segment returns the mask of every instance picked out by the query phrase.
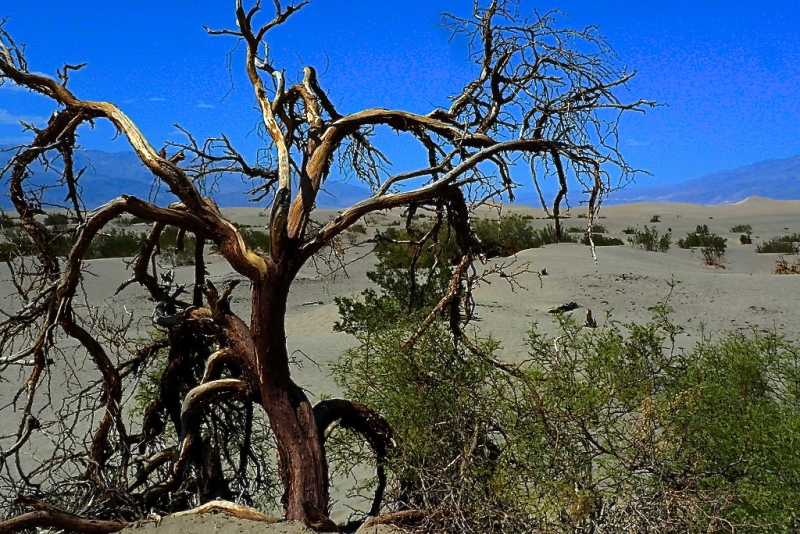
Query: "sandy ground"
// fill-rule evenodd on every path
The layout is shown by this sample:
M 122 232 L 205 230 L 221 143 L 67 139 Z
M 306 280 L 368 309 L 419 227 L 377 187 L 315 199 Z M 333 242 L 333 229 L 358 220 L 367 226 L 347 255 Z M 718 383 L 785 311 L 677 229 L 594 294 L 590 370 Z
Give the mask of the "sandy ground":
M 737 204 L 717 206 L 640 203 L 602 208 L 599 222 L 607 228 L 606 235 L 627 239 L 622 232 L 627 227 L 655 226 L 661 234 L 671 229 L 673 241 L 694 230 L 698 224 L 707 224 L 711 232 L 729 238 L 723 269 L 704 265 L 699 253 L 674 246 L 667 253 L 647 252 L 627 246 L 597 247 L 597 263 L 586 246 L 575 244 L 552 245 L 519 253 L 514 260 L 520 265 L 528 262 L 534 273 L 546 268 L 548 276 L 522 275 L 519 281 L 526 289 L 513 288 L 497 277 L 475 290 L 477 320 L 475 324 L 483 335 L 491 335 L 503 342 L 502 357 L 515 362 L 526 358 L 525 333 L 534 322 L 545 332 L 555 331 L 551 308 L 573 301 L 582 307 L 572 313 L 582 322 L 588 308 L 601 325 L 609 321 L 644 322 L 651 316 L 648 309 L 668 295 L 671 280 L 677 282 L 671 302 L 676 323 L 687 329 L 679 344 L 690 349 L 703 333 L 716 339 L 723 331 L 776 331 L 795 341 L 800 341 L 796 320 L 800 315 L 800 276 L 772 274 L 777 255 L 756 253 L 756 244 L 776 236 L 800 231 L 800 201 L 773 201 L 755 197 Z M 329 365 L 355 341 L 349 336 L 331 331 L 337 316 L 335 296 L 358 294 L 369 283 L 364 274 L 374 265 L 368 244 L 350 249 L 342 258 L 348 266 L 330 273 L 325 267 L 306 266 L 293 286 L 286 319 L 287 343 L 298 364 L 293 374 L 315 402 L 324 395 L 340 395 L 329 375 Z M 109 297 L 120 282 L 129 276 L 121 260 L 93 260 L 85 285 L 89 297 L 100 304 L 99 312 L 142 315 L 141 326 L 147 327 L 152 304 L 140 298 L 141 293 L 132 288 L 114 297 Z M 156 530 L 168 534 L 190 531 L 240 532 L 254 530 L 251 525 L 205 517 L 162 522 Z M 238 276 L 218 257 L 208 264 L 209 276 L 218 285 Z M 258 226 L 267 220 L 254 209 L 227 210 L 233 221 Z M 246 317 L 250 314 L 246 283 L 235 291 L 234 310 Z M 533 216 L 532 224 L 539 228 L 548 224 L 541 209 L 512 206 L 504 209 Z M 749 223 L 753 229 L 753 245 L 741 245 L 730 227 Z M 396 213 L 381 214 L 368 221 L 367 235 L 399 218 Z M 332 517 L 339 522 L 347 517 L 346 489 L 339 487 L 333 497 L 341 502 Z M 16 418 L 6 411 L 0 413 L 2 435 L 17 426 Z M 577 207 L 564 222 L 565 227 L 586 225 L 586 219 L 577 217 L 586 210 Z M 191 267 L 178 270 L 178 279 L 190 280 Z M 317 212 L 320 221 L 335 216 L 336 212 Z M 0 295 L 9 293 L 10 286 L 0 286 Z M 4 405 L 8 393 L 0 393 L 0 405 Z M 649 223 L 652 216 L 660 215 L 660 223 Z M 268 530 L 272 532 L 301 532 L 297 530 Z

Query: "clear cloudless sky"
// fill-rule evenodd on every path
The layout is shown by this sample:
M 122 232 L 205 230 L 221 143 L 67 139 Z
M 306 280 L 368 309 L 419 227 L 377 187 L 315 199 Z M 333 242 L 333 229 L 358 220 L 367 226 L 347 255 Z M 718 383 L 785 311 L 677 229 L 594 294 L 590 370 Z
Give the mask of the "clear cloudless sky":
M 642 115 L 631 115 L 621 124 L 621 148 L 631 164 L 652 173 L 652 178 L 639 178 L 639 184 L 677 182 L 750 163 L 800 154 L 800 14 L 796 0 L 745 1 L 629 0 L 520 0 L 519 10 L 524 13 L 558 8 L 565 14 L 561 26 L 597 25 L 619 56 L 619 64 L 637 71 L 627 96 L 655 100 L 665 105 Z M 202 27 L 235 28 L 234 0 L 1 0 L 0 17 L 7 17 L 5 28 L 19 44 L 25 44 L 30 70 L 51 74 L 64 63 L 89 63 L 86 68 L 72 75 L 69 86 L 80 98 L 112 101 L 129 114 L 157 149 L 167 140 L 183 140 L 173 125 L 178 123 L 200 139 L 226 132 L 243 153 L 251 155 L 263 144 L 252 131 L 260 116 L 253 110 L 252 92 L 243 75 L 243 54 L 232 36 L 209 37 Z M 453 40 L 439 24 L 443 11 L 468 15 L 472 0 L 314 0 L 268 36 L 273 64 L 296 80 L 305 64 L 316 66 L 322 85 L 343 114 L 370 107 L 402 108 L 422 113 L 448 104 L 447 96 L 458 92 L 474 72 L 463 41 Z M 19 119 L 42 125 L 53 108 L 47 100 L 7 86 L 0 88 L 0 145 L 23 141 Z M 128 149 L 107 125 L 99 124 L 94 131 L 83 130 L 81 142 L 84 147 L 111 151 Z M 395 160 L 403 158 L 404 143 L 400 139 L 389 155 Z M 263 22 L 272 16 L 273 2 L 264 0 Z M 226 60 L 232 49 L 230 71 Z

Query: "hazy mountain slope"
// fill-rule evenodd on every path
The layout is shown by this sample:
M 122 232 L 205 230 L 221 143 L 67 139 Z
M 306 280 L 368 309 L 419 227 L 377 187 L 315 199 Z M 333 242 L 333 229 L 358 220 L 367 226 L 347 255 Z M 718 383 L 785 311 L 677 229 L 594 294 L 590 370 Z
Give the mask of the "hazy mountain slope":
M 612 204 L 635 202 L 686 202 L 700 204 L 717 204 L 738 202 L 752 196 L 759 196 L 781 200 L 800 199 L 800 155 L 780 160 L 768 160 L 729 170 L 720 171 L 681 183 L 655 186 L 634 185 L 615 193 L 605 203 Z M 93 208 L 123 193 L 149 199 L 151 193 L 152 175 L 132 152 L 107 152 L 86 150 L 76 152 L 76 168 L 87 167 L 81 181 L 86 207 Z M 367 197 L 370 193 L 362 183 L 352 182 L 331 182 L 319 196 L 317 203 L 319 208 L 332 209 L 346 207 Z M 263 201 L 256 205 L 243 193 L 253 186 L 236 177 L 227 177 L 212 196 L 222 207 L 255 207 L 268 205 Z M 517 204 L 539 206 L 539 200 L 533 187 L 526 185 L 516 190 Z M 62 190 L 46 194 L 46 201 L 62 205 L 64 194 Z M 34 183 L 41 180 L 45 170 L 40 164 L 32 168 Z M 158 204 L 167 204 L 175 199 L 162 190 L 158 197 Z M 12 154 L 0 152 L 0 166 L 4 166 Z M 11 204 L 7 196 L 1 196 L 0 207 L 8 208 Z M 59 161 L 54 166 L 60 168 Z
M 142 164 L 133 152 L 109 152 L 86 150 L 76 151 L 75 160 L 75 169 L 86 168 L 79 182 L 82 188 L 83 199 L 89 209 L 94 208 L 124 193 L 142 198 L 150 198 L 153 176 Z M 369 196 L 368 189 L 353 182 L 331 182 L 318 197 L 317 204 L 319 208 L 332 209 L 351 205 Z M 256 207 L 268 205 L 266 199 L 256 204 L 249 202 L 249 197 L 244 193 L 254 186 L 235 176 L 229 176 L 217 184 L 217 190 L 210 194 L 221 207 Z M 51 163 L 55 171 L 50 170 L 51 176 L 45 180 L 46 170 L 42 164 L 38 163 L 32 167 L 32 183 L 52 183 L 62 167 L 60 160 Z M 45 196 L 45 202 L 59 205 L 64 204 L 65 188 L 49 191 Z M 162 186 L 157 197 L 158 204 L 164 205 L 174 201 L 176 198 L 166 192 L 166 188 Z M 4 190 L 0 198 L 0 207 L 8 209 L 13 205 Z M 0 152 L 0 168 L 3 168 L 12 156 L 12 152 Z
M 763 161 L 729 170 L 719 171 L 691 180 L 674 184 L 646 187 L 632 186 L 616 193 L 609 199 L 608 203 L 623 203 L 644 201 L 657 202 L 685 202 L 701 204 L 717 204 L 738 202 L 752 196 L 760 196 L 780 200 L 789 200 L 800 199 L 800 155 L 784 159 Z

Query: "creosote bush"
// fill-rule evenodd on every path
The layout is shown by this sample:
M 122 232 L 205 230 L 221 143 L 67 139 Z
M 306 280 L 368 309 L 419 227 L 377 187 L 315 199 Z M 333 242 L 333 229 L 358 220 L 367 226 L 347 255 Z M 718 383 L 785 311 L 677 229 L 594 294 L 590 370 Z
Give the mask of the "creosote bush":
M 753 231 L 751 225 L 747 224 L 739 224 L 732 227 L 731 226 L 730 233 L 743 233 L 749 236 L 751 235 Z
M 756 246 L 756 253 L 762 253 L 796 254 L 800 253 L 800 234 L 795 233 L 791 235 L 775 237 Z
M 487 257 L 509 257 L 525 249 L 538 248 L 549 244 L 562 243 L 573 243 L 577 240 L 567 232 L 562 233 L 561 239 L 557 239 L 555 227 L 550 223 L 541 229 L 533 229 L 528 222 L 530 219 L 515 213 L 501 217 L 499 220 L 486 218 L 474 220 L 473 231 L 481 243 Z
M 680 248 L 688 249 L 700 247 L 704 262 L 708 265 L 720 266 L 725 253 L 727 239 L 709 232 L 707 225 L 698 225 L 694 233 L 687 233 L 686 238 L 678 239 L 677 244 Z
M 366 226 L 362 224 L 355 224 L 349 228 L 345 233 L 345 237 L 349 245 L 353 246 L 357 244 L 359 240 L 363 239 L 367 232 Z
M 595 246 L 615 246 L 624 245 L 624 243 L 621 239 L 612 237 L 605 236 L 601 234 L 593 234 L 592 239 Z M 584 235 L 581 241 L 584 245 L 590 245 L 589 239 L 587 235 Z
M 498 342 L 475 331 L 455 339 L 444 317 L 409 345 L 419 322 L 381 286 L 358 297 L 338 300 L 342 319 L 336 328 L 355 336 L 359 345 L 345 352 L 333 370 L 338 383 L 354 400 L 377 407 L 394 428 L 398 449 L 387 461 L 387 497 L 392 509 L 434 511 L 420 529 L 425 532 L 740 532 L 772 532 L 797 530 L 800 490 L 800 349 L 774 334 L 722 334 L 716 341 L 703 337 L 692 350 L 676 349 L 676 338 L 683 330 L 670 321 L 669 298 L 652 308 L 653 320 L 645 325 L 611 323 L 599 329 L 585 329 L 565 315 L 558 316 L 560 332 L 553 338 L 539 333 L 535 325 L 528 334 L 529 359 L 515 366 L 500 360 Z M 365 454 L 345 447 L 336 462 L 357 462 Z
M 634 247 L 637 247 L 647 251 L 667 252 L 671 243 L 671 234 L 669 231 L 665 234 L 660 236 L 658 230 L 654 227 L 649 227 L 645 225 L 643 230 L 639 230 L 633 229 L 633 236 L 628 238 L 628 242 Z
M 587 230 L 587 226 L 572 226 L 566 229 L 566 233 L 574 233 L 585 234 Z M 593 232 L 597 234 L 601 234 L 607 232 L 607 228 L 601 224 L 593 224 Z

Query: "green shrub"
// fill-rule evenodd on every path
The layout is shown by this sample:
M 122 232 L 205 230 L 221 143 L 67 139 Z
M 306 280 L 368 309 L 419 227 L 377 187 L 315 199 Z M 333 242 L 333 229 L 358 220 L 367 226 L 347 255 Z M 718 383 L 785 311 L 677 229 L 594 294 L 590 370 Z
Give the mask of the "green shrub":
M 752 226 L 748 224 L 740 224 L 732 227 L 730 230 L 731 233 L 744 233 L 748 235 L 748 236 L 752 234 Z
M 16 227 L 20 225 L 19 220 L 11 217 L 6 213 L 0 210 L 0 230 Z
M 412 316 L 418 310 L 435 305 L 447 289 L 452 273 L 450 265 L 452 259 L 458 257 L 459 251 L 453 230 L 447 225 L 443 225 L 438 234 L 420 245 L 409 244 L 410 238 L 405 229 L 389 227 L 382 235 L 375 248 L 375 254 L 378 260 L 375 270 L 367 273 L 367 278 L 383 289 L 385 295 L 380 298 L 372 291 L 374 307 L 386 302 L 386 307 L 382 312 L 388 317 L 399 319 Z M 429 224 L 425 227 L 411 229 L 417 235 L 426 235 L 431 228 Z M 341 306 L 353 299 L 336 299 Z
M 57 212 L 50 212 L 45 215 L 44 224 L 48 226 L 60 228 L 66 227 L 71 221 L 72 223 L 72 218 L 66 214 Z
M 147 221 L 137 216 L 127 217 L 123 216 L 116 219 L 115 222 L 118 226 L 130 226 L 140 224 L 147 224 Z
M 367 234 L 367 230 L 365 225 L 360 223 L 356 223 L 349 227 L 344 233 L 349 245 L 352 246 L 356 245 L 361 238 Z
M 595 246 L 615 246 L 624 245 L 624 243 L 621 239 L 608 237 L 601 234 L 593 234 L 592 239 Z M 588 236 L 584 236 L 582 239 L 582 243 L 585 245 L 590 245 Z
M 726 249 L 727 239 L 709 232 L 707 225 L 698 225 L 694 233 L 687 233 L 686 238 L 677 240 L 677 245 L 681 248 L 700 248 L 705 263 L 709 265 L 721 265 Z
M 571 226 L 565 231 L 568 233 L 580 233 L 585 234 L 587 230 L 587 226 Z M 601 234 L 607 232 L 607 230 L 605 226 L 601 224 L 594 224 L 593 227 L 593 233 L 597 234 Z
M 3 228 L 2 232 L 3 236 L 2 242 L 0 242 L 0 261 L 5 262 L 10 261 L 16 258 L 31 255 L 35 250 L 34 244 L 23 230 L 17 226 L 10 226 L 12 227 Z
M 341 331 L 354 335 L 359 345 L 345 352 L 333 368 L 336 381 L 348 397 L 377 409 L 391 423 L 398 449 L 388 460 L 387 501 L 407 508 L 437 511 L 422 527 L 424 532 L 531 532 L 614 532 L 712 532 L 722 527 L 749 532 L 791 532 L 796 530 L 800 493 L 800 349 L 773 335 L 724 334 L 718 342 L 704 339 L 689 351 L 674 349 L 679 327 L 670 323 L 668 303 L 652 308 L 654 320 L 646 325 L 613 323 L 599 330 L 583 329 L 568 316 L 559 316 L 560 330 L 552 339 L 533 328 L 528 335 L 529 359 L 524 365 L 506 365 L 497 353 L 498 343 L 475 335 L 454 340 L 444 321 L 436 321 L 409 347 L 405 342 L 418 329 L 418 318 L 392 311 L 391 297 L 373 291 L 363 298 L 340 301 Z M 353 446 L 340 448 L 331 463 L 344 471 L 372 455 Z
M 195 254 L 196 240 L 193 234 L 187 232 L 184 236 L 182 245 L 177 241 L 178 229 L 172 226 L 168 226 L 164 228 L 159 239 L 159 246 L 161 257 L 166 261 L 176 266 L 195 265 Z
M 242 235 L 249 247 L 262 253 L 269 253 L 270 239 L 268 233 L 265 231 L 253 228 L 245 227 L 240 230 Z
M 140 250 L 145 238 L 145 234 L 124 229 L 113 228 L 96 235 L 91 244 L 86 255 L 86 259 L 105 258 L 128 257 L 135 256 Z
M 762 253 L 799 254 L 800 252 L 800 245 L 797 243 L 800 242 L 800 235 L 794 233 L 793 235 L 787 236 L 776 237 L 764 242 L 756 247 L 756 253 Z
M 727 239 L 713 234 L 710 237 L 709 243 L 705 246 L 701 247 L 701 251 L 704 261 L 707 265 L 721 265 L 725 252 Z
M 561 239 L 557 241 L 555 228 L 552 224 L 548 224 L 543 228 L 534 230 L 534 238 L 535 246 L 532 248 L 538 248 L 549 244 L 564 243 L 577 243 L 577 239 L 568 233 L 562 233 Z
M 686 238 L 678 239 L 676 243 L 678 247 L 685 249 L 694 248 L 705 246 L 707 239 L 710 234 L 707 225 L 697 225 L 695 232 L 687 233 Z
M 633 236 L 628 238 L 628 242 L 634 247 L 640 248 L 646 251 L 650 251 L 667 252 L 671 243 L 671 233 L 668 232 L 660 237 L 656 227 L 649 228 L 646 224 L 643 231 L 635 230 Z
M 557 240 L 554 225 L 548 224 L 544 229 L 533 229 L 525 218 L 513 213 L 498 220 L 486 219 L 479 219 L 473 222 L 473 231 L 484 247 L 484 252 L 489 258 L 500 256 L 505 257 L 513 255 L 522 250 L 541 247 L 545 245 L 560 242 L 576 242 L 575 238 L 564 232 L 560 240 Z

